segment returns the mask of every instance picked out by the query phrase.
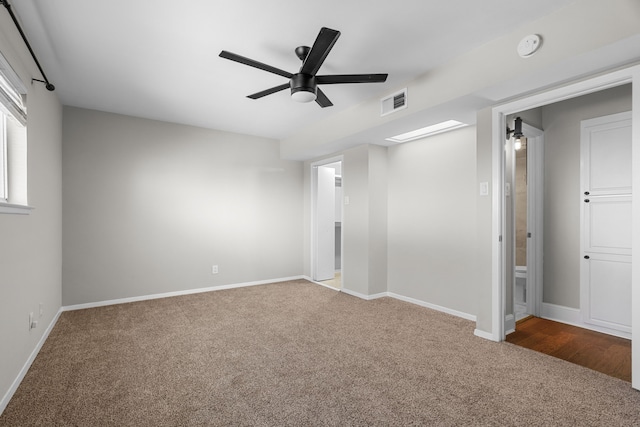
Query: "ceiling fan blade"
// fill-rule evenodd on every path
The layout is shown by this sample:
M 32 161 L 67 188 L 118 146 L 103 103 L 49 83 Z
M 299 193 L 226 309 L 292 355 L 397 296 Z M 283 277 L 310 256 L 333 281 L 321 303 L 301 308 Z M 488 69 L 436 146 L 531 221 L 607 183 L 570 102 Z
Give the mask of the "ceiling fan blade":
M 246 65 L 253 67 L 276 74 L 280 75 L 287 78 L 291 78 L 293 74 L 286 71 L 280 69 L 239 55 L 223 50 L 219 55 L 220 57 L 234 61 Z
M 246 96 L 252 99 L 258 99 L 265 96 L 290 88 L 290 84 L 286 83 L 278 86 L 255 93 L 251 95 Z
M 333 106 L 333 104 L 328 98 L 323 91 L 319 88 L 318 87 L 316 92 L 317 94 L 316 100 L 317 104 L 321 106 L 323 108 Z
M 339 31 L 323 27 L 320 31 L 315 41 L 300 70 L 300 73 L 308 74 L 314 76 L 318 71 L 340 35 Z
M 388 74 L 352 74 L 348 75 L 334 75 L 316 76 L 316 84 L 336 84 L 359 83 L 381 83 L 386 81 Z

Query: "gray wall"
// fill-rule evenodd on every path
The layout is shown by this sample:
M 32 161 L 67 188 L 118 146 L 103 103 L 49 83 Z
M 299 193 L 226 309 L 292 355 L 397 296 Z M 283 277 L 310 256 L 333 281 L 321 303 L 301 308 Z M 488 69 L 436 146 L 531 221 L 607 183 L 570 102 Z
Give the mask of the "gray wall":
M 545 134 L 544 209 L 544 277 L 543 302 L 580 309 L 580 198 L 580 121 L 631 110 L 631 85 L 626 85 L 604 91 L 542 107 L 542 123 Z
M 350 204 L 344 207 L 343 231 L 344 235 L 343 274 L 343 287 L 367 296 L 388 291 L 473 315 L 477 312 L 478 290 L 474 278 L 476 266 L 476 127 L 469 127 L 461 130 L 387 148 L 373 145 L 363 145 L 334 155 L 343 155 L 343 194 L 350 197 Z M 305 163 L 305 274 L 310 275 L 309 253 L 310 207 L 310 178 L 311 161 Z
M 27 88 L 28 126 L 28 202 L 36 209 L 29 215 L 0 214 L 0 400 L 4 397 L 61 306 L 61 146 L 62 108 L 54 92 L 47 91 L 41 83 L 31 84 L 31 77 L 40 75 L 8 14 L 3 12 L 0 16 L 0 51 L 11 64 Z M 36 329 L 29 331 L 28 324 L 29 312 L 34 312 L 39 323 Z M 42 317 L 38 316 L 40 302 L 44 309 Z
M 390 292 L 414 298 L 472 315 L 476 315 L 478 292 L 475 279 L 476 227 L 476 128 L 471 126 L 459 130 L 395 146 L 389 148 L 388 218 L 388 287 Z
M 369 267 L 369 294 L 375 294 L 388 291 L 387 279 L 388 275 L 388 158 L 388 151 L 386 147 L 370 145 L 368 155 L 369 162 L 368 167 L 369 185 L 368 189 L 369 197 L 369 254 L 370 258 Z
M 344 206 L 343 219 L 343 248 L 342 283 L 345 288 L 365 295 L 369 295 L 369 247 L 370 243 L 369 226 L 369 178 L 368 169 L 369 165 L 368 152 L 368 145 L 361 146 L 344 152 L 343 171 L 343 186 L 344 196 L 350 199 L 349 205 Z
M 63 304 L 69 305 L 222 285 L 274 279 L 302 275 L 303 213 L 302 162 L 280 160 L 278 141 L 75 108 L 64 107 L 63 146 Z M 211 275 L 212 264 L 219 265 L 219 274 Z

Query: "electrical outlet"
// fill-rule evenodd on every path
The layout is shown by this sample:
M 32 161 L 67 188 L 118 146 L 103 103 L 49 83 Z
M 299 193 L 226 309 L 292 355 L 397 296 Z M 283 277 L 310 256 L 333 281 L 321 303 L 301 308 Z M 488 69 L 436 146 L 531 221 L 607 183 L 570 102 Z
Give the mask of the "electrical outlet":
M 43 307 L 43 303 L 39 303 L 39 317 L 42 317 L 44 311 Z
M 213 265 L 211 270 L 212 274 L 218 274 L 218 265 Z

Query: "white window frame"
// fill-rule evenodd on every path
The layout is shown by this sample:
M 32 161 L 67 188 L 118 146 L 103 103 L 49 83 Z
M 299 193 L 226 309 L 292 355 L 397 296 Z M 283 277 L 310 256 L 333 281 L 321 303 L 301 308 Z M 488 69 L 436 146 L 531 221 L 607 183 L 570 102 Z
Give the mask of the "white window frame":
M 0 54 L 0 164 L 0 214 L 29 214 L 33 208 L 27 205 L 27 178 L 26 171 L 27 163 L 26 132 L 18 131 L 16 135 L 16 126 L 26 128 L 27 119 L 25 102 L 26 98 L 26 89 L 23 83 L 2 54 Z
M 6 117 L 4 113 L 0 111 L 0 203 L 7 203 L 7 192 L 8 188 L 7 177 L 7 158 L 6 127 Z

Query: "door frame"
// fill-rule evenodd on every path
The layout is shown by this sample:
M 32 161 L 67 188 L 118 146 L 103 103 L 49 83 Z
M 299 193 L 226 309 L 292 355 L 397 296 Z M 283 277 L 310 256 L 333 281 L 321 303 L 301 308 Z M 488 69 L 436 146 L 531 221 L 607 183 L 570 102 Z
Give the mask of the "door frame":
M 522 130 L 527 139 L 527 231 L 532 237 L 527 237 L 526 257 L 527 273 L 526 277 L 527 313 L 539 317 L 542 309 L 543 247 L 543 238 L 544 152 L 544 132 L 537 128 L 522 121 Z M 516 188 L 515 184 L 516 162 L 516 156 L 512 144 L 508 143 L 505 147 L 513 152 L 511 167 L 511 177 L 506 177 L 507 181 L 511 183 L 511 226 L 505 236 L 511 241 L 512 254 L 508 255 L 513 268 L 510 273 L 513 287 L 511 306 L 514 313 L 505 313 L 505 335 L 515 331 L 515 287 L 516 283 L 515 270 L 517 266 L 515 253 L 516 249 Z
M 505 273 L 504 269 L 506 257 L 502 236 L 505 236 L 505 200 L 504 196 L 505 168 L 504 144 L 506 124 L 506 116 L 520 112 L 630 83 L 632 84 L 632 161 L 633 172 L 632 209 L 633 214 L 632 233 L 632 247 L 640 248 L 640 65 L 630 67 L 590 78 L 497 106 L 492 109 L 492 223 L 491 230 L 492 242 L 491 289 L 492 331 L 486 336 L 495 341 L 503 341 L 505 337 Z M 640 257 L 632 255 L 632 373 L 632 387 L 640 391 Z
M 530 297 L 527 301 L 528 308 L 533 316 L 539 316 L 542 310 L 543 290 L 543 269 L 544 203 L 544 131 L 523 122 L 523 131 L 527 137 L 527 231 L 533 236 L 527 240 L 527 292 Z
M 342 185 L 344 189 L 344 156 L 342 155 L 331 157 L 316 161 L 310 163 L 310 193 L 311 197 L 310 228 L 310 272 L 312 281 L 316 267 L 316 239 L 315 234 L 317 215 L 317 199 L 318 193 L 317 189 L 318 185 L 316 169 L 319 167 L 338 162 L 341 162 L 343 170 L 342 175 Z M 344 270 L 344 219 L 341 225 L 341 269 Z M 341 276 L 341 288 L 344 288 L 344 275 Z
M 540 316 L 542 309 L 543 275 L 543 246 L 544 182 L 544 131 L 523 122 L 522 129 L 527 138 L 527 231 L 531 235 L 527 239 L 527 253 L 526 257 L 527 263 L 527 309 L 531 315 Z

